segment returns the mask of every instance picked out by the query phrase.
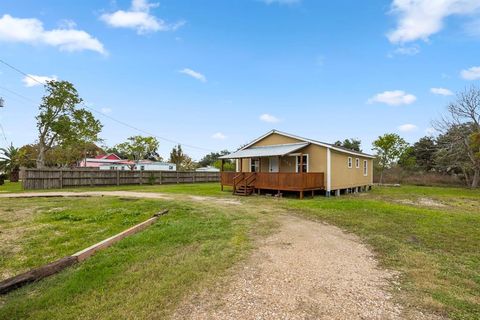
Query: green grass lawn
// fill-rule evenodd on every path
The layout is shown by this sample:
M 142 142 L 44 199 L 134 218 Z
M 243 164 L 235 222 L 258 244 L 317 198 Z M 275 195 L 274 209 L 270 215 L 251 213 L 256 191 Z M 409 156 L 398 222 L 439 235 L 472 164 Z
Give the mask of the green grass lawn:
M 13 183 L 8 180 L 5 180 L 3 185 L 0 185 L 0 195 L 1 193 L 18 192 L 23 192 L 22 187 L 20 182 L 13 182 Z
M 256 234 L 266 234 L 274 228 L 275 215 L 285 211 L 332 224 L 357 235 L 370 247 L 383 267 L 400 272 L 400 290 L 392 293 L 407 308 L 430 311 L 456 319 L 480 319 L 480 191 L 458 188 L 404 186 L 375 188 L 371 192 L 331 198 L 319 197 L 303 200 L 253 196 L 241 199 L 243 205 L 235 206 L 218 203 L 184 201 L 181 194 L 232 197 L 230 192 L 221 192 L 218 183 L 150 186 L 130 186 L 75 189 L 75 191 L 96 190 L 126 190 L 171 193 L 175 200 L 169 201 L 140 200 L 132 201 L 106 197 L 100 198 L 0 200 L 0 227 L 17 228 L 19 236 L 17 244 L 1 244 L 2 256 L 10 254 L 10 259 L 5 259 L 0 266 L 2 272 L 18 271 L 77 250 L 149 216 L 160 208 L 167 207 L 173 209 L 170 214 L 152 227 L 101 252 L 89 260 L 55 276 L 12 293 L 0 299 L 0 318 L 53 318 L 61 313 L 63 318 L 74 318 L 80 314 L 86 318 L 166 317 L 184 295 L 212 282 L 248 253 Z
M 111 247 L 96 254 L 90 259 L 53 276 L 0 297 L 0 319 L 51 319 L 55 318 L 76 319 L 81 315 L 81 319 L 126 318 L 163 318 L 170 313 L 183 296 L 215 280 L 251 249 L 255 237 L 269 232 L 275 225 L 266 215 L 258 215 L 239 206 L 231 207 L 213 206 L 196 202 L 130 199 L 117 199 L 108 197 L 88 198 L 1 199 L 0 213 L 1 227 L 13 232 L 10 242 L 2 242 L 2 262 L 0 268 L 4 273 L 19 272 L 74 252 L 143 220 L 162 208 L 169 208 L 170 212 L 146 230 L 125 239 Z

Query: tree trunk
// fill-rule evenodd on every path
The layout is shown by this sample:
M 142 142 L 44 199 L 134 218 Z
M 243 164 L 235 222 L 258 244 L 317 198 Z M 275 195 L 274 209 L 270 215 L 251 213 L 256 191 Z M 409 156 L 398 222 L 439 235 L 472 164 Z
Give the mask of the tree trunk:
M 380 182 L 379 180 L 380 184 L 383 184 L 383 177 L 384 169 L 382 169 L 380 175 Z
M 42 141 L 39 144 L 39 151 L 38 156 L 36 162 L 36 167 L 39 168 L 44 168 L 45 164 L 45 147 Z
M 480 168 L 475 168 L 474 171 L 474 173 L 471 185 L 472 188 L 477 188 L 479 184 L 480 180 Z

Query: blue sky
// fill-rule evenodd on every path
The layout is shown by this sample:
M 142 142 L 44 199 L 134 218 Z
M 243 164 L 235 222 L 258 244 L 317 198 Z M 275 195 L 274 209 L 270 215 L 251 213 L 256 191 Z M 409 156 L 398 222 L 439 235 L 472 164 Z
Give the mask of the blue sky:
M 183 148 L 196 160 L 211 150 L 234 149 L 274 128 L 302 136 L 327 142 L 353 137 L 361 139 L 364 151 L 370 151 L 372 141 L 381 134 L 395 131 L 411 143 L 430 132 L 431 121 L 439 116 L 454 97 L 450 94 L 472 84 L 478 84 L 480 77 L 480 0 L 433 0 L 355 1 L 273 0 L 183 1 L 177 0 L 141 1 L 89 1 L 75 2 L 46 0 L 42 1 L 3 0 L 0 9 L 0 58 L 41 81 L 47 77 L 73 82 L 87 105 L 114 118 L 159 136 L 200 148 Z M 35 117 L 43 88 L 0 63 L 0 94 L 5 100 L 5 108 L 0 109 L 0 122 L 6 133 L 7 140 L 18 146 L 36 141 Z M 140 133 L 98 114 L 104 126 L 101 136 L 109 146 Z M 160 140 L 160 154 L 167 156 L 174 143 Z M 0 135 L 0 146 L 7 144 Z

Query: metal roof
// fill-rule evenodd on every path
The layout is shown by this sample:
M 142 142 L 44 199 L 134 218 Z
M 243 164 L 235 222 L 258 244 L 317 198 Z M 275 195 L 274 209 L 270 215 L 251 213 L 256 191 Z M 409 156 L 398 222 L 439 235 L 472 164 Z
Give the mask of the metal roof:
M 300 143 L 282 144 L 266 146 L 251 147 L 247 149 L 239 150 L 228 155 L 220 157 L 220 159 L 232 159 L 247 158 L 260 157 L 279 156 L 283 156 L 289 154 L 305 147 L 311 143 L 308 142 L 302 142 Z
M 240 149 L 241 150 L 247 149 L 254 144 L 259 141 L 270 135 L 275 133 L 281 135 L 295 139 L 322 146 L 330 149 L 349 154 L 366 157 L 371 158 L 375 158 L 375 156 L 365 153 L 356 151 L 342 147 L 327 143 L 311 139 L 304 138 L 277 130 L 273 129 L 264 135 L 254 140 Z

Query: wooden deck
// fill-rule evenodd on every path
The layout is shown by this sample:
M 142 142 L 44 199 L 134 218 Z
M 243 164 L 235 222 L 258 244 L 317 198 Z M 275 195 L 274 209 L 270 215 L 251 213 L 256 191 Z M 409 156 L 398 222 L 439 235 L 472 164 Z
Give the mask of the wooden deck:
M 230 186 L 234 188 L 233 193 L 241 195 L 246 195 L 250 194 L 256 190 L 274 190 L 278 192 L 283 191 L 293 191 L 300 192 L 300 198 L 303 198 L 303 192 L 308 191 L 320 190 L 324 189 L 324 173 L 269 173 L 259 172 L 255 173 L 225 172 L 221 172 L 221 183 L 222 191 L 224 186 Z

